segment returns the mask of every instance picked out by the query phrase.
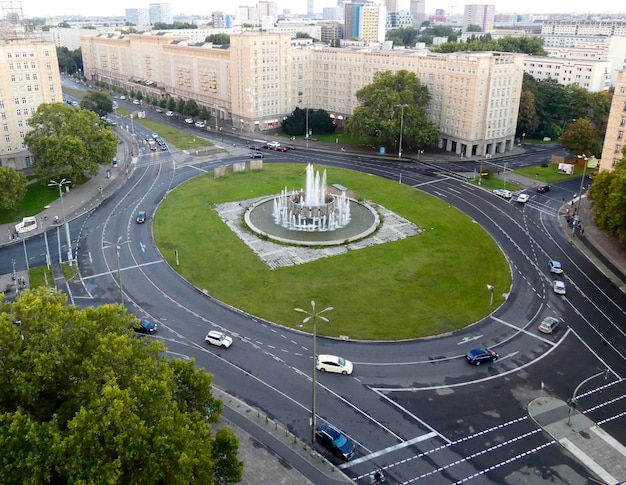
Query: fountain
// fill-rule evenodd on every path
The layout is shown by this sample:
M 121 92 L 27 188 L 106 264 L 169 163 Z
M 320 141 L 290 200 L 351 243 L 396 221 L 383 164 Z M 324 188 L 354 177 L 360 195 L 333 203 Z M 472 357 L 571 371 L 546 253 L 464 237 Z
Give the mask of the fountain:
M 291 192 L 286 188 L 278 195 L 256 201 L 245 211 L 244 218 L 248 227 L 256 234 L 283 243 L 308 246 L 327 246 L 340 245 L 366 237 L 375 232 L 380 222 L 378 214 L 373 208 L 349 198 L 346 189 L 340 187 L 341 193 L 336 196 L 327 190 L 326 170 L 322 174 L 315 172 L 312 164 L 307 164 L 306 172 L 305 188 Z
M 273 215 L 275 223 L 290 230 L 303 231 L 333 231 L 350 223 L 350 202 L 344 189 L 339 197 L 327 192 L 326 173 L 325 169 L 321 178 L 319 172 L 314 173 L 313 164 L 308 164 L 306 170 L 306 182 L 304 190 L 288 192 L 287 188 L 283 189 L 280 195 L 274 198 L 273 205 Z

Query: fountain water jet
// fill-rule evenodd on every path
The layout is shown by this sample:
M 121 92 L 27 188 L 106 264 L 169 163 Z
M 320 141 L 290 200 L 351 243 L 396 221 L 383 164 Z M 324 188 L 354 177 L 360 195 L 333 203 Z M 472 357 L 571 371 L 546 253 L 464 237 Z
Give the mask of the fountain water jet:
M 326 169 L 320 178 L 319 172 L 314 172 L 313 165 L 308 163 L 306 170 L 305 190 L 288 192 L 287 187 L 273 200 L 273 215 L 275 223 L 290 230 L 301 231 L 332 231 L 345 226 L 350 223 L 350 202 L 344 190 L 339 197 L 327 192 Z

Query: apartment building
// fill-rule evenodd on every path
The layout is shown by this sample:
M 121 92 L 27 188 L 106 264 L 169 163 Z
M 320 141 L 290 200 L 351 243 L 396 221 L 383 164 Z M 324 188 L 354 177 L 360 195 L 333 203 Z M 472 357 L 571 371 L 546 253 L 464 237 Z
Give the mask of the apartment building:
M 88 79 L 99 80 L 161 98 L 173 97 L 195 100 L 217 114 L 219 119 L 230 120 L 235 131 L 261 132 L 279 127 L 281 120 L 298 106 L 325 110 L 340 120 L 350 116 L 357 106 L 356 92 L 372 82 L 375 72 L 407 70 L 415 73 L 428 88 L 431 95 L 429 118 L 440 127 L 439 147 L 466 156 L 481 156 L 509 150 L 513 148 L 523 73 L 523 54 L 489 52 L 433 54 L 423 50 L 384 50 L 381 46 L 367 47 L 331 48 L 317 44 L 297 45 L 288 34 L 264 32 L 231 33 L 230 49 L 215 48 L 209 44 L 193 44 L 165 35 L 133 34 L 126 36 L 103 36 L 83 39 L 82 49 L 85 74 Z M 151 80 L 150 86 L 145 86 L 145 80 Z
M 588 36 L 596 36 L 600 35 L 607 36 L 611 36 L 615 35 L 622 36 L 626 36 L 626 21 L 620 20 L 574 20 L 545 20 L 542 24 L 541 35 L 565 35 Z
M 477 25 L 481 27 L 481 32 L 486 33 L 490 32 L 494 29 L 495 5 L 491 4 L 468 4 L 464 6 L 464 12 L 462 30 L 465 33 L 470 25 Z
M 125 10 L 125 20 L 130 24 L 136 26 L 150 26 L 150 12 L 148 8 L 131 8 Z
M 159 23 L 172 24 L 173 22 L 173 16 L 172 5 L 169 3 L 151 3 L 148 8 L 149 12 L 149 19 L 151 24 Z
M 600 160 L 600 171 L 613 170 L 616 163 L 623 158 L 622 149 L 624 149 L 626 128 L 626 70 L 620 70 L 612 100 L 611 107 L 608 119 L 602 153 Z
M 540 56 L 527 56 L 524 60 L 524 71 L 538 80 L 553 79 L 564 85 L 574 84 L 591 92 L 608 91 L 611 85 L 611 63 L 607 61 L 563 58 Z
M 31 156 L 23 142 L 29 126 L 28 120 L 36 111 L 40 104 L 59 102 L 63 99 L 55 45 L 48 42 L 35 42 L 29 39 L 16 39 L 14 40 L 0 40 L 0 124 L 1 128 L 0 141 L 0 165 L 20 170 L 31 166 Z

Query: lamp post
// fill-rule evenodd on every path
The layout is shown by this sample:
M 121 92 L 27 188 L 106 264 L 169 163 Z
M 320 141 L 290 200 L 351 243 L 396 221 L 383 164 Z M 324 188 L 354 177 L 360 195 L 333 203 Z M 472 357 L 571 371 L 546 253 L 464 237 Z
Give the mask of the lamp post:
M 72 249 L 71 244 L 71 239 L 70 235 L 69 226 L 67 223 L 62 192 L 62 188 L 64 185 L 68 185 L 73 182 L 70 180 L 63 179 L 59 182 L 52 180 L 48 183 L 48 186 L 58 186 L 62 207 L 63 224 L 65 229 L 67 246 L 68 250 L 68 261 L 71 261 L 71 253 Z
M 611 372 L 609 368 L 605 369 L 605 370 L 591 376 L 581 382 L 574 390 L 571 398 L 567 400 L 568 408 L 568 419 L 567 424 L 570 425 L 572 410 L 576 410 L 578 403 L 576 397 L 578 390 L 587 382 L 599 376 L 604 375 L 605 380 L 607 380 L 610 372 Z
M 577 158 L 582 159 L 584 163 L 583 175 L 582 176 L 579 191 L 576 212 L 576 213 L 580 218 L 580 205 L 582 194 L 583 188 L 586 172 L 588 157 L 584 154 L 580 155 L 577 155 Z
M 122 282 L 120 264 L 120 254 L 121 244 L 126 244 L 130 243 L 130 239 L 121 243 L 121 235 L 115 244 L 113 244 L 107 241 L 104 241 L 103 249 L 107 249 L 112 247 L 116 247 L 116 258 L 118 279 L 118 283 L 120 291 L 120 301 L 123 306 L 124 304 L 124 299 Z
M 216 133 L 218 130 L 218 106 L 219 105 L 215 104 L 215 127 Z
M 401 107 L 401 122 L 400 127 L 399 146 L 398 157 L 401 158 L 402 154 L 402 148 L 403 128 L 403 118 L 404 108 L 410 105 L 406 104 L 399 104 L 401 105 L 396 105 L 396 107 Z
M 300 308 L 293 309 L 298 312 L 307 314 L 308 315 L 302 322 L 303 326 L 312 319 L 313 323 L 313 355 L 312 378 L 312 395 L 311 418 L 311 445 L 314 446 L 315 440 L 316 404 L 316 323 L 318 318 L 328 323 L 330 321 L 325 317 L 321 316 L 322 313 L 333 310 L 333 307 L 328 307 L 320 311 L 316 311 L 315 303 L 312 299 L 311 303 L 312 311 L 310 312 Z

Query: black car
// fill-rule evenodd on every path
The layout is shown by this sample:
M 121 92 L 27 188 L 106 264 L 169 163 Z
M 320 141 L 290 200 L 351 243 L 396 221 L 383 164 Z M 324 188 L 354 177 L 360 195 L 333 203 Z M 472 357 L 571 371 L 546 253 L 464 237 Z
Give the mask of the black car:
M 326 424 L 322 424 L 317 427 L 315 432 L 316 438 L 321 444 L 343 460 L 348 460 L 353 456 L 355 449 L 354 443 L 347 437 L 333 426 Z
M 499 358 L 499 354 L 491 350 L 484 348 L 477 348 L 467 352 L 465 357 L 468 362 L 474 365 L 479 365 L 484 362 L 495 362 Z
M 550 185 L 546 184 L 545 184 L 537 187 L 536 191 L 542 193 L 548 192 L 550 189 Z
M 156 323 L 150 321 L 145 319 L 141 319 L 138 325 L 133 327 L 134 331 L 138 333 L 151 334 L 155 333 L 158 327 Z

